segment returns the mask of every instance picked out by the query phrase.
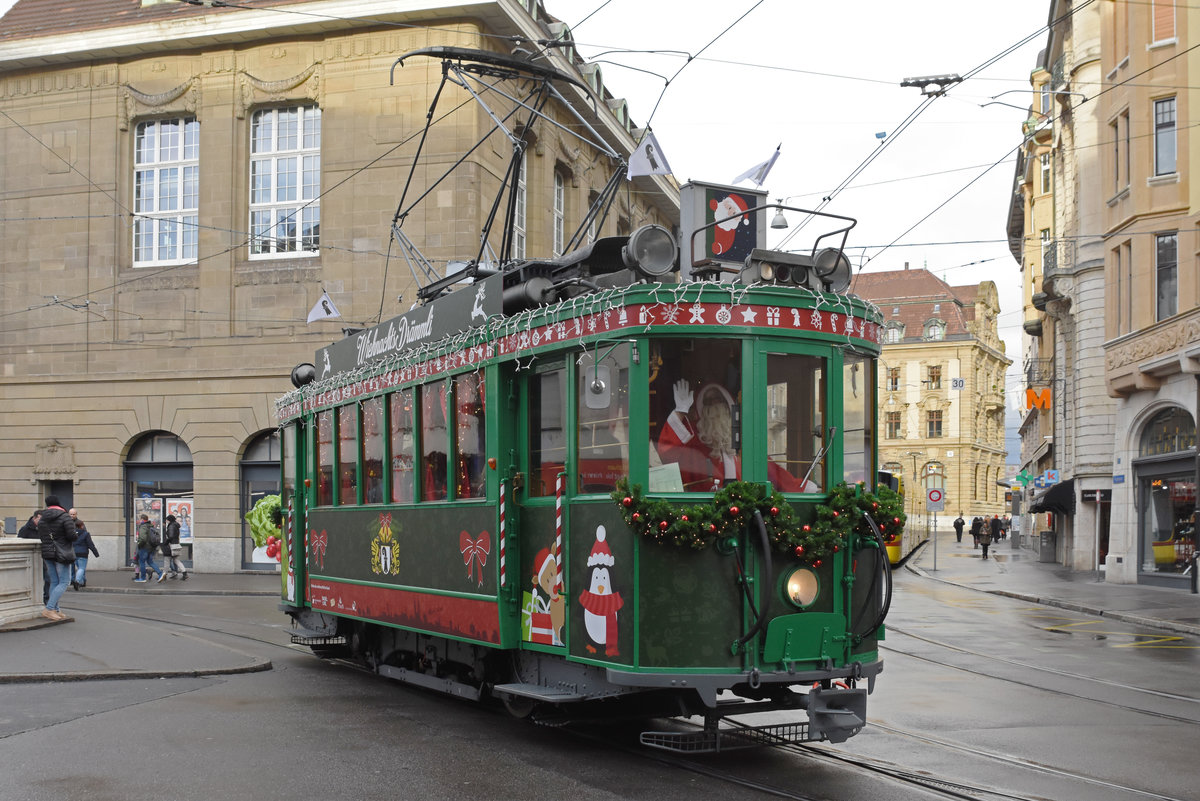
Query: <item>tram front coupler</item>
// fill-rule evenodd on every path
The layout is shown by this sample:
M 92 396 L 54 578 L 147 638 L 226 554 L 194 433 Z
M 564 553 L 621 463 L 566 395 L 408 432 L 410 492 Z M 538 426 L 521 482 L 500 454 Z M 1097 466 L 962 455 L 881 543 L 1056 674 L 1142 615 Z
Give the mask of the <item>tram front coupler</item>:
M 837 688 L 827 689 L 818 687 L 809 691 L 805 696 L 809 722 L 807 739 L 811 741 L 827 741 L 833 743 L 841 743 L 858 733 L 866 724 L 867 689 L 851 688 Z

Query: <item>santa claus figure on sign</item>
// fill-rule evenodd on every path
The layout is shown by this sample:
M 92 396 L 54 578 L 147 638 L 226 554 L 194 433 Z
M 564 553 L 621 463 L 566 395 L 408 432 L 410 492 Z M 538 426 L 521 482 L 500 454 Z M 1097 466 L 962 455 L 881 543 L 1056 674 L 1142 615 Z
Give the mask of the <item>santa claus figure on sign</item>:
M 754 233 L 750 217 L 745 214 L 749 204 L 739 195 L 730 193 L 721 199 L 713 198 L 709 200 L 709 207 L 713 214 L 713 220 L 716 224 L 713 231 L 713 238 L 711 255 L 726 258 L 739 258 L 749 254 L 749 250 L 754 246 Z

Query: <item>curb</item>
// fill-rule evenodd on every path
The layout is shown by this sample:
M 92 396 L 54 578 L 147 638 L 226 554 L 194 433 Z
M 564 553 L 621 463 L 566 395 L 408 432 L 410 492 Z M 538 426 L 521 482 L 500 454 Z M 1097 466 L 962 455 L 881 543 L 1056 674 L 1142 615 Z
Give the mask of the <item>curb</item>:
M 0 684 L 95 681 L 108 680 L 191 678 L 210 676 L 243 674 L 267 671 L 274 668 L 270 659 L 262 659 L 250 664 L 231 668 L 172 670 L 81 671 L 74 672 L 7 674 L 0 675 Z

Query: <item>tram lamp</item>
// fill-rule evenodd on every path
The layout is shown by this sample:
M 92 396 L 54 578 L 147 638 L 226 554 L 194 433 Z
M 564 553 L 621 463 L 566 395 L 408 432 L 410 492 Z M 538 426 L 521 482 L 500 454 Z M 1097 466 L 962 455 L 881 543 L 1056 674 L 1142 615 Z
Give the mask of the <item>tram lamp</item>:
M 659 225 L 646 225 L 638 229 L 631 234 L 627 243 L 622 249 L 622 259 L 626 267 L 636 270 L 646 277 L 656 278 L 673 271 L 677 264 L 678 248 L 674 238 L 669 231 Z
M 807 567 L 797 567 L 785 578 L 786 596 L 796 607 L 803 609 L 813 603 L 819 593 L 820 583 L 817 574 L 811 569 Z
M 308 363 L 301 363 L 292 369 L 290 379 L 294 387 L 299 388 L 314 381 L 316 377 L 316 370 L 315 365 Z
M 839 248 L 825 248 L 812 255 L 760 249 L 755 248 L 748 256 L 740 273 L 740 282 L 744 284 L 756 283 L 803 287 L 814 291 L 845 292 L 849 287 L 852 274 L 850 262 Z

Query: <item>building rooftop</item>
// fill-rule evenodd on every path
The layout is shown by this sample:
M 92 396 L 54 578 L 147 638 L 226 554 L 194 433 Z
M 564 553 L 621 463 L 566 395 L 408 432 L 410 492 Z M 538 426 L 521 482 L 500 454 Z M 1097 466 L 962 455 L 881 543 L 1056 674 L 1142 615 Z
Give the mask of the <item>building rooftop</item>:
M 975 301 L 979 291 L 979 285 L 951 286 L 926 269 L 904 269 L 888 271 L 856 274 L 851 287 L 853 293 L 876 304 L 884 317 L 885 324 L 895 321 L 905 325 L 905 339 L 921 338 L 926 321 L 933 319 L 943 320 L 946 324 L 945 339 L 953 339 L 973 336 L 967 325 L 975 321 Z

